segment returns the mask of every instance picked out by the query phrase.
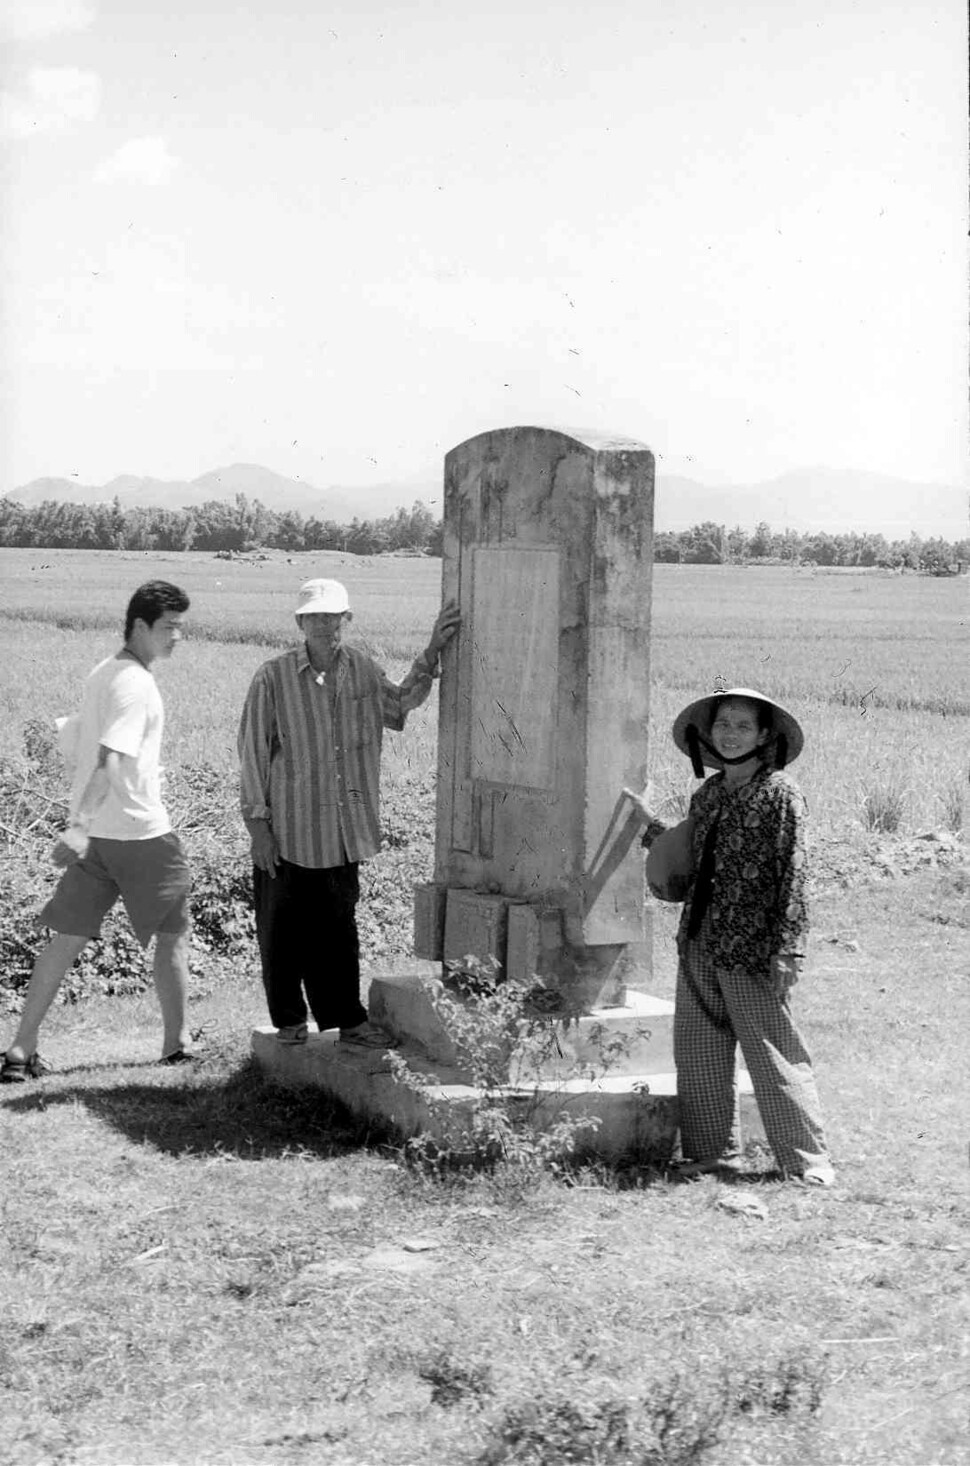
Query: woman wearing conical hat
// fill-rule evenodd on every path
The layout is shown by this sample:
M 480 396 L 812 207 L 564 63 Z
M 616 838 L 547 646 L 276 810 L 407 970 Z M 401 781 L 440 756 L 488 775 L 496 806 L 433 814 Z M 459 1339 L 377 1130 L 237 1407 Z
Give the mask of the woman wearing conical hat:
M 677 939 L 679 957 L 674 1032 L 682 1153 L 692 1172 L 737 1170 L 741 1150 L 736 1065 L 739 1044 L 750 1074 L 766 1134 L 782 1174 L 826 1187 L 834 1182 L 811 1059 L 793 1021 L 789 999 L 805 958 L 808 923 L 806 899 L 805 800 L 787 768 L 802 752 L 803 732 L 790 713 L 762 693 L 748 688 L 728 688 L 690 703 L 676 718 L 672 732 L 677 747 L 690 757 L 696 776 L 715 770 L 692 796 L 688 821 L 680 831 L 684 855 L 681 889 L 662 893 L 684 901 Z M 639 799 L 648 827 L 643 841 L 649 847 L 662 828 Z M 653 855 L 648 858 L 648 880 L 664 882 L 665 876 L 649 870 Z

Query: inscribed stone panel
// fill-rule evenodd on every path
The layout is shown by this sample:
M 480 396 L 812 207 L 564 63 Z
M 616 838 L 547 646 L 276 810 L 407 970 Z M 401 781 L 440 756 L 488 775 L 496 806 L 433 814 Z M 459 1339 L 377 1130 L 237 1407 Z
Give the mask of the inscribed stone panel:
M 472 633 L 472 696 L 470 762 L 472 778 L 503 785 L 548 790 L 555 788 L 555 739 L 558 693 L 559 589 L 559 550 L 477 546 L 473 552 Z

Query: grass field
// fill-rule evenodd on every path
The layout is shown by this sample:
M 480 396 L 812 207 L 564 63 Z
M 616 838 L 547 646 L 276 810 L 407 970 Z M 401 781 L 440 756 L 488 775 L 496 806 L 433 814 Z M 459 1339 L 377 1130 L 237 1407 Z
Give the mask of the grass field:
M 965 581 L 662 565 L 655 578 L 649 774 L 674 806 L 694 785 L 666 732 L 676 711 L 720 676 L 775 693 L 804 722 L 808 745 L 795 770 L 812 806 L 816 890 L 809 967 L 795 1001 L 814 1056 L 839 1179 L 825 1194 L 752 1177 L 741 1187 L 676 1184 L 649 1170 L 527 1184 L 509 1172 L 452 1186 L 416 1178 L 393 1145 L 316 1096 L 275 1092 L 248 1061 L 249 1030 L 265 1018 L 251 939 L 245 933 L 226 956 L 199 947 L 193 958 L 193 1027 L 208 1057 L 190 1076 L 152 1067 L 158 1035 L 152 995 L 89 999 L 53 1010 L 42 1046 L 58 1072 L 41 1085 L 0 1090 L 0 1466 L 752 1466 L 965 1466 L 970 1435 L 970 1188 L 966 1036 L 970 1015 L 970 881 L 963 840 L 923 841 L 920 834 L 964 829 L 969 710 Z M 365 643 L 398 675 L 423 643 L 440 599 L 438 562 L 315 555 L 248 563 L 204 557 L 0 551 L 1 757 L 28 780 L 50 777 L 31 732 L 75 705 L 82 676 L 118 643 L 120 613 L 133 587 L 157 575 L 182 583 L 192 596 L 191 635 L 159 672 L 167 713 L 166 752 L 181 815 L 200 786 L 210 791 L 188 841 L 206 881 L 247 864 L 235 803 L 235 721 L 254 666 L 291 640 L 293 591 L 311 574 L 335 574 L 349 584 Z M 385 744 L 386 851 L 367 867 L 360 921 L 368 971 L 400 965 L 409 949 L 410 887 L 430 873 L 436 721 L 431 703 Z M 26 923 L 48 883 L 46 824 L 25 833 L 13 774 L 0 869 L 6 904 L 0 935 Z M 874 833 L 872 814 L 896 808 L 899 829 Z M 668 948 L 654 990 L 669 997 L 674 974 Z M 28 944 L 4 947 L 6 962 L 29 960 Z M 106 964 L 131 958 L 109 945 Z
M 845 834 L 865 819 L 867 794 L 896 796 L 902 829 L 958 827 L 967 804 L 967 749 L 970 744 L 970 606 L 966 579 L 799 571 L 781 568 L 663 566 L 655 567 L 651 678 L 651 728 L 644 763 L 660 791 L 682 799 L 694 783 L 667 733 L 684 702 L 710 689 L 719 674 L 732 684 L 760 687 L 790 707 L 806 728 L 806 747 L 797 771 L 819 829 Z M 0 642 L 7 672 L 0 711 L 4 748 L 17 748 L 23 723 L 30 717 L 52 717 L 72 707 L 84 672 L 116 645 L 120 608 L 139 581 L 157 575 L 182 583 L 192 599 L 189 638 L 161 675 L 166 695 L 169 760 L 174 764 L 203 762 L 222 769 L 232 762 L 237 713 L 255 665 L 292 641 L 294 590 L 313 573 L 342 576 L 351 591 L 359 639 L 398 676 L 423 644 L 440 601 L 440 562 L 419 558 L 301 555 L 258 562 L 217 560 L 214 556 L 4 550 L 0 552 Z M 392 783 L 399 759 L 412 769 L 432 773 L 435 723 L 433 706 L 419 711 L 404 739 L 388 739 L 388 774 Z

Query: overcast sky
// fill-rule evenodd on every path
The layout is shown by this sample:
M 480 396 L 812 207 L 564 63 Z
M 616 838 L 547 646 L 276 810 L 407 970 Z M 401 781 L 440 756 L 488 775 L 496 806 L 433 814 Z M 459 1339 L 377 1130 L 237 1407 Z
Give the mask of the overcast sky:
M 47 473 L 99 484 L 122 472 L 186 479 L 233 461 L 255 462 L 322 486 L 406 479 L 434 469 L 447 449 L 482 429 L 527 422 L 613 430 L 651 445 L 667 470 L 719 482 L 760 478 L 816 463 L 954 483 L 967 481 L 966 20 L 963 0 L 817 0 L 804 7 L 767 0 L 505 0 L 338 0 L 333 4 L 212 0 L 6 0 L 2 119 L 3 413 L 0 492 Z

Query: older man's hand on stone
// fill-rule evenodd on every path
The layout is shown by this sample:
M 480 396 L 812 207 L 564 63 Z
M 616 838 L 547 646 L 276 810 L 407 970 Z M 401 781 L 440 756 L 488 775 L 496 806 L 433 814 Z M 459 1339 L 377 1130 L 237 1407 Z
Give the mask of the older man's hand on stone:
M 460 610 L 457 602 L 451 599 L 440 611 L 435 621 L 426 654 L 431 662 L 437 659 L 441 651 L 459 629 L 461 618 Z

